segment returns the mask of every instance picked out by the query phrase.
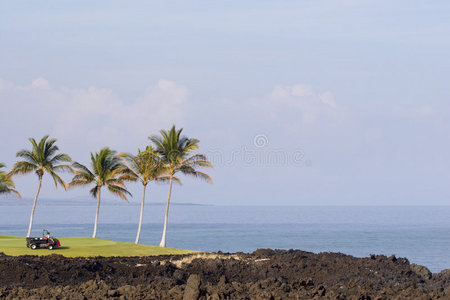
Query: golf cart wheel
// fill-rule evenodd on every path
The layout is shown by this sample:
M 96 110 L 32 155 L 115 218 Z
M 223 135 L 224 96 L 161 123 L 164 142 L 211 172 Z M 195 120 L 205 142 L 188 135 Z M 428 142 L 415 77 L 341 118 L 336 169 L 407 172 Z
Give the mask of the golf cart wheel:
M 48 248 L 48 250 L 52 250 L 53 249 L 53 245 L 49 245 Z
M 30 244 L 30 248 L 33 250 L 35 250 L 37 248 L 36 244 L 32 244 L 31 246 Z

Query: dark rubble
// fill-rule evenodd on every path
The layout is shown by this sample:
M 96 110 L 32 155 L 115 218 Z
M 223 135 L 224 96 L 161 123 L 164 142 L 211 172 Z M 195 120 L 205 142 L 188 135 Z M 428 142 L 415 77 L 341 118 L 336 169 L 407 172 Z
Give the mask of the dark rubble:
M 450 269 L 437 274 L 432 274 L 425 267 L 412 264 L 405 258 L 388 257 L 381 255 L 372 255 L 366 258 L 358 258 L 338 253 L 323 253 L 317 254 L 296 250 L 278 250 L 262 249 L 250 254 L 239 253 L 233 254 L 225 254 L 219 253 L 181 256 L 66 258 L 60 255 L 40 256 L 23 256 L 13 257 L 0 254 L 0 299 L 32 298 L 37 299 L 243 299 L 450 299 Z

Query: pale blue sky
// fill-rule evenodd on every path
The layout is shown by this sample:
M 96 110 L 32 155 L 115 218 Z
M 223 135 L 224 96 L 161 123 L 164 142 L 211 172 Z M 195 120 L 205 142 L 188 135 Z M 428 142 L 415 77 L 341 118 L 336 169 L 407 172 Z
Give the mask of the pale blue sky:
M 185 128 L 186 134 L 200 139 L 202 150 L 211 156 L 216 165 L 214 186 L 186 180 L 185 185 L 174 192 L 174 201 L 220 204 L 450 204 L 450 142 L 448 136 L 450 125 L 450 4 L 446 1 L 319 1 L 167 1 L 161 2 L 139 1 L 4 1 L 0 6 L 0 85 L 1 137 L 0 161 L 12 165 L 18 150 L 29 146 L 26 139 L 31 136 L 39 138 L 48 132 L 58 139 L 60 148 L 78 161 L 86 163 L 90 152 L 108 144 L 119 151 L 134 151 L 147 143 L 146 137 L 174 123 Z M 56 192 L 48 179 L 42 197 L 69 198 L 87 195 L 87 190 L 75 190 L 68 193 Z M 30 175 L 17 180 L 17 185 L 25 197 L 33 197 L 37 180 Z M 164 202 L 167 186 L 157 186 L 150 195 L 151 201 Z M 263 136 L 264 148 L 254 146 L 254 136 Z M 132 184 L 131 189 L 139 199 L 140 189 Z

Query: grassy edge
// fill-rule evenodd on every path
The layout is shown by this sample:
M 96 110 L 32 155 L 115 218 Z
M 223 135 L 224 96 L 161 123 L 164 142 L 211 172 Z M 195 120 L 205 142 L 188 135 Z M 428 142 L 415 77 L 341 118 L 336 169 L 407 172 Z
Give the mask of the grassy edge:
M 58 254 L 67 257 L 97 257 L 95 256 L 112 257 L 139 256 L 172 255 L 177 255 L 199 253 L 196 251 L 173 248 L 164 248 L 126 242 L 120 242 L 104 239 L 85 237 L 68 237 L 58 238 L 61 242 L 61 248 L 57 248 L 53 250 L 43 249 L 32 250 L 26 247 L 25 237 L 0 235 L 0 251 L 7 255 L 13 256 L 28 255 L 35 255 L 39 256 L 44 255 Z

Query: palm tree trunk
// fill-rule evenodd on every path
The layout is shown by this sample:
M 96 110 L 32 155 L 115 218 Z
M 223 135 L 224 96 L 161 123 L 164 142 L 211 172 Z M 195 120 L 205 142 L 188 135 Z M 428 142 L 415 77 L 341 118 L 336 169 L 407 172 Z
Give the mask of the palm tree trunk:
M 166 205 L 165 216 L 163 233 L 161 241 L 159 246 L 162 247 L 166 247 L 166 235 L 168 219 L 169 203 L 170 203 L 171 191 L 172 187 L 173 175 L 170 176 L 170 181 L 169 188 L 168 197 Z
M 42 183 L 42 176 L 39 176 L 39 182 L 38 187 L 34 200 L 31 213 L 29 225 L 28 232 L 26 237 L 30 237 L 31 233 L 33 220 L 34 216 L 35 208 L 37 203 L 38 195 L 39 195 Z
M 143 219 L 144 203 L 145 199 L 146 185 L 148 184 L 143 184 L 143 189 L 142 200 L 141 204 L 140 217 L 137 234 L 135 242 L 135 244 L 138 244 L 140 236 L 141 228 Z
M 96 238 L 97 228 L 98 218 L 99 212 L 101 191 L 101 187 L 99 187 L 97 197 L 97 206 L 95 220 L 93 235 L 93 236 L 91 237 Z

